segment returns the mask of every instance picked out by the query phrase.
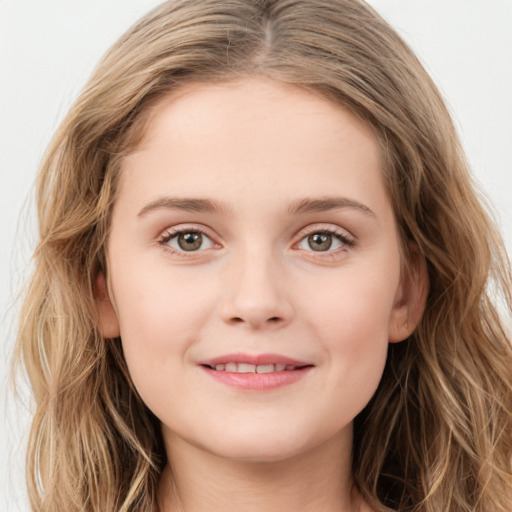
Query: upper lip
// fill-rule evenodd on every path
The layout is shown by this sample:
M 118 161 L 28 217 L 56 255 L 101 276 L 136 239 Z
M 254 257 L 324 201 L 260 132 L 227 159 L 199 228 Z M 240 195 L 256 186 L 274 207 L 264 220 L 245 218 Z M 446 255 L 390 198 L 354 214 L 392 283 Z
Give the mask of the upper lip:
M 234 363 L 251 364 L 256 366 L 261 365 L 279 364 L 298 367 L 313 366 L 312 363 L 295 359 L 282 355 L 269 353 L 265 354 L 254 355 L 238 353 L 228 354 L 209 359 L 199 361 L 198 364 L 204 366 L 209 366 L 214 367 L 220 364 Z

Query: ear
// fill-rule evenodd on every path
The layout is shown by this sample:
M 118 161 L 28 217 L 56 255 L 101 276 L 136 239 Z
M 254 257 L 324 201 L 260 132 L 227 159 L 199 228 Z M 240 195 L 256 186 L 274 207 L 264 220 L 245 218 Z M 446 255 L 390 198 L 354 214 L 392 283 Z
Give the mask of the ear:
M 402 341 L 409 337 L 417 327 L 423 315 L 428 294 L 429 282 L 426 261 L 416 245 L 412 242 L 409 246 L 406 264 L 404 264 L 400 283 L 390 321 L 388 337 L 390 343 L 394 343 Z
M 104 273 L 99 273 L 96 278 L 95 287 L 95 297 L 100 315 L 100 331 L 103 337 L 108 338 L 115 338 L 120 336 L 120 328 L 116 312 L 111 300 L 105 278 Z

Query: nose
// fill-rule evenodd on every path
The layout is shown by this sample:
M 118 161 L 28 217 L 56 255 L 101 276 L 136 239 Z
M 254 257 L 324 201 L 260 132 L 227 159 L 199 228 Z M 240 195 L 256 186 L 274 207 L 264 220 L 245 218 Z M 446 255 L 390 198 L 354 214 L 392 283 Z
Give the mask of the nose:
M 223 302 L 221 306 L 221 313 L 223 321 L 232 325 L 238 324 L 247 326 L 253 329 L 274 328 L 282 327 L 290 322 L 294 314 L 285 270 L 276 257 L 262 251 L 254 251 L 248 250 L 232 260 L 229 265 Z

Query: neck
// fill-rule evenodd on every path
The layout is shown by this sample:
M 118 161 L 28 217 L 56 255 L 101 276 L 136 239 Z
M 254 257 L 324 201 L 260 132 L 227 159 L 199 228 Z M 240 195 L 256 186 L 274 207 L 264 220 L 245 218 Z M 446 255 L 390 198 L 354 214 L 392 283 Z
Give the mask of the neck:
M 243 510 L 247 512 L 280 512 L 287 510 L 306 512 L 363 512 L 364 508 L 358 494 L 353 487 L 350 468 L 351 456 L 350 452 L 351 440 L 332 439 L 311 451 L 277 461 L 254 462 L 226 459 L 191 445 L 180 439 L 175 438 L 167 441 L 168 463 L 161 477 L 158 500 L 160 512 L 224 512 L 228 510 Z

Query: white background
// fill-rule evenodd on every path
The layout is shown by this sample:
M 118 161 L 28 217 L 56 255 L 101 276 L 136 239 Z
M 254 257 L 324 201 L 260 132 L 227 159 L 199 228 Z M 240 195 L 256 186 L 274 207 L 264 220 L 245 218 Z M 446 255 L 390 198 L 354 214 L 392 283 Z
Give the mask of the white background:
M 50 137 L 101 55 L 131 24 L 159 1 L 150 0 L 0 0 L 0 347 L 0 511 L 29 510 L 24 495 L 23 462 L 27 423 L 27 409 L 22 405 L 13 403 L 8 391 L 8 361 L 12 353 L 16 310 L 15 296 L 29 267 L 28 261 L 35 244 L 35 232 L 32 203 L 32 184 L 39 161 Z M 475 175 L 494 204 L 510 255 L 512 252 L 512 29 L 512 0 L 371 0 L 370 2 L 411 44 L 435 79 L 452 111 Z

